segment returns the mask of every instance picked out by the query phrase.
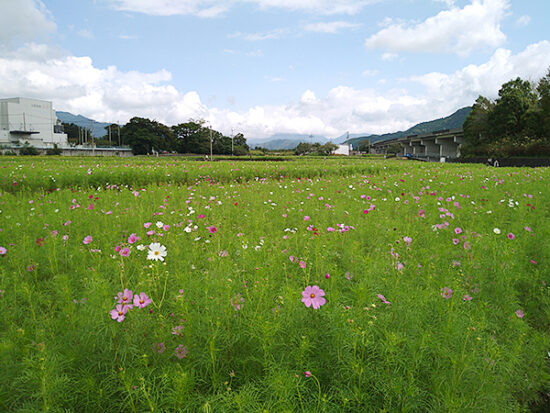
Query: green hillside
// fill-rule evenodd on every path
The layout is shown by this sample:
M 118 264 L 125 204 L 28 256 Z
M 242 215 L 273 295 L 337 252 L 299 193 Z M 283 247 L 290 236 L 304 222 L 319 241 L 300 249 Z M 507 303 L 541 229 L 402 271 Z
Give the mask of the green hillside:
M 429 133 L 439 130 L 461 128 L 467 116 L 470 112 L 472 108 L 470 107 L 464 107 L 451 114 L 450 116 L 430 121 L 420 123 L 404 131 L 397 132 L 378 135 L 370 135 L 353 138 L 346 142 L 352 144 L 353 148 L 357 149 L 358 143 L 369 138 L 371 143 L 403 137 L 410 135 L 417 135 Z

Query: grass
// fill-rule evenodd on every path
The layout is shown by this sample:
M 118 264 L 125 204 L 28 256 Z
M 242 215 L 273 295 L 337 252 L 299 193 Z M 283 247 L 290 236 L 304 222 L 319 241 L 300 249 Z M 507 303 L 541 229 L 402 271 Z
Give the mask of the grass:
M 203 162 L 168 159 L 40 159 L 1 158 L 0 246 L 7 250 L 0 260 L 0 411 L 267 411 L 271 412 L 444 411 L 543 411 L 547 408 L 550 301 L 548 282 L 549 193 L 547 169 L 515 169 L 354 159 L 302 159 L 284 162 Z M 146 292 L 153 304 L 128 311 L 121 323 L 110 318 L 118 291 Z M 326 304 L 315 310 L 301 302 L 303 289 L 317 284 L 325 292 Z M 147 260 L 149 245 L 157 241 L 168 250 L 164 261 Z M 188 352 L 181 360 L 175 350 L 185 347 Z M 127 241 L 132 233 L 141 238 L 135 244 Z M 116 247 L 129 249 L 129 256 L 121 256 Z M 441 295 L 444 288 L 453 290 L 450 299 Z

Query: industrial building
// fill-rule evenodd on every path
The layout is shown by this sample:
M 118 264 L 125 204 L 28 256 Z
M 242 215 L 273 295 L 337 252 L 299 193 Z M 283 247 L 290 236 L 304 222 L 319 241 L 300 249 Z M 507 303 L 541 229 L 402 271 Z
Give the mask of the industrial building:
M 16 98 L 0 99 L 0 146 L 9 147 L 23 145 L 27 143 L 39 149 L 52 148 L 55 144 L 60 147 L 64 147 L 68 145 L 67 136 L 63 131 L 63 127 L 61 123 L 57 118 L 51 102 L 40 100 L 17 97 Z

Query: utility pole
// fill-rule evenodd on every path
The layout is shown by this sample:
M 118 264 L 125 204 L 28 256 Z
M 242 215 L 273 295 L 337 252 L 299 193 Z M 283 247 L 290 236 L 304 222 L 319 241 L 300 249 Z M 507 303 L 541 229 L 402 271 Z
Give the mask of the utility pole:
M 233 157 L 234 147 L 234 129 L 232 128 L 231 138 L 232 144 L 231 150 L 231 154 Z
M 212 162 L 213 158 L 213 149 L 212 144 L 213 146 L 212 139 L 212 129 L 210 126 L 210 159 Z
M 118 136 L 119 146 L 121 146 L 121 137 L 120 126 L 119 121 L 117 121 L 118 131 Z
M 109 142 L 109 146 L 111 146 L 111 124 L 109 124 L 108 128 Z

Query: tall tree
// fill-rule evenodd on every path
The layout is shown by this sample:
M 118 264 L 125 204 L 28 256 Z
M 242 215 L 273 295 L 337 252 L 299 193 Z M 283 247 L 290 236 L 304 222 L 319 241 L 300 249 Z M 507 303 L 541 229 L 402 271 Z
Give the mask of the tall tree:
M 507 137 L 519 140 L 524 136 L 526 124 L 526 112 L 537 103 L 536 94 L 530 82 L 523 80 L 519 77 L 504 84 L 499 91 L 499 96 L 489 117 L 489 121 L 493 131 L 497 139 Z
M 474 104 L 463 125 L 464 136 L 469 146 L 477 146 L 481 144 L 485 144 L 490 142 L 494 136 L 489 123 L 489 118 L 495 104 L 487 98 L 480 95 Z

